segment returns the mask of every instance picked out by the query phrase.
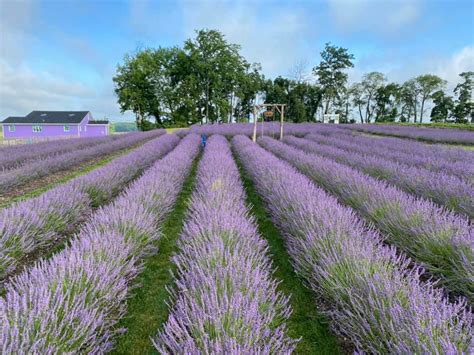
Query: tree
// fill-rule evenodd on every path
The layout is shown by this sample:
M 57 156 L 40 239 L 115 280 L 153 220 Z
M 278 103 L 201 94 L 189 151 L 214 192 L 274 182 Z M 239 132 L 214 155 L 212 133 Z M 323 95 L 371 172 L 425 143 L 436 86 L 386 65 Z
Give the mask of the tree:
M 322 60 L 319 65 L 313 68 L 313 72 L 316 76 L 323 90 L 325 103 L 324 113 L 328 114 L 330 105 L 336 100 L 346 84 L 348 75 L 344 71 L 345 69 L 353 67 L 354 56 L 348 53 L 348 50 L 344 48 L 331 45 L 331 43 L 326 43 L 325 48 L 321 53 Z
M 365 123 L 370 123 L 373 115 L 376 108 L 376 100 L 375 100 L 377 92 L 384 84 L 386 80 L 385 76 L 381 73 L 377 72 L 371 72 L 364 75 L 360 84 L 360 88 L 362 95 L 364 105 L 365 117 Z M 359 110 L 360 113 L 360 107 Z
M 474 104 L 472 98 L 472 94 L 474 87 L 474 72 L 471 71 L 467 72 L 460 73 L 460 77 L 464 79 L 464 82 L 459 84 L 455 87 L 454 92 L 457 97 L 455 106 L 452 114 L 455 119 L 456 123 L 466 123 L 470 120 L 474 124 Z
M 442 79 L 435 75 L 429 74 L 424 74 L 426 75 L 421 75 L 415 78 L 415 82 L 419 93 L 421 104 L 420 111 L 420 123 L 422 123 L 425 106 L 426 101 L 432 97 L 433 93 L 437 91 L 442 89 L 448 83 Z
M 187 40 L 184 45 L 184 50 L 191 59 L 192 65 L 191 75 L 193 76 L 194 90 L 198 91 L 200 96 L 204 102 L 204 115 L 206 121 L 215 122 L 222 116 L 226 116 L 230 108 L 229 97 L 235 89 L 237 82 L 245 72 L 248 64 L 243 57 L 239 55 L 240 46 L 228 43 L 221 32 L 214 30 L 199 30 L 194 40 Z
M 452 98 L 446 95 L 442 90 L 438 90 L 437 92 L 433 93 L 432 97 L 434 104 L 434 106 L 431 111 L 430 117 L 432 122 L 445 122 L 449 116 L 449 112 L 453 109 L 454 104 Z
M 135 114 L 136 120 L 137 129 L 145 130 L 151 126 L 146 121 L 150 115 L 156 114 L 159 105 L 157 102 L 154 90 L 154 86 L 150 80 L 152 69 L 150 66 L 150 59 L 152 54 L 150 50 L 146 50 L 137 53 L 135 56 L 127 54 L 124 59 L 124 64 L 117 67 L 117 73 L 113 79 L 115 86 L 115 92 L 118 98 L 119 105 L 122 113 L 130 109 Z M 156 118 L 158 124 L 160 119 L 158 115 Z
M 398 108 L 397 108 L 400 96 L 400 86 L 395 83 L 389 83 L 378 88 L 375 97 L 375 118 L 376 122 L 394 122 L 398 114 Z
M 362 109 L 366 104 L 365 98 L 364 97 L 363 88 L 361 84 L 362 83 L 355 83 L 350 87 L 349 92 L 351 99 L 352 97 L 352 102 L 353 106 L 357 107 L 360 118 L 360 120 L 362 124 L 364 123 L 364 119 L 362 111 Z

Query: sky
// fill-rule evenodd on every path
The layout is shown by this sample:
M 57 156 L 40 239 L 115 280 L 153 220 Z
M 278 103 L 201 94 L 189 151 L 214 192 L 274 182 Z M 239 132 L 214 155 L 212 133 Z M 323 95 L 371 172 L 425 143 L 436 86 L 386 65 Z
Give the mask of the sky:
M 179 46 L 198 29 L 216 29 L 222 32 L 229 42 L 241 45 L 241 52 L 249 62 L 260 63 L 266 77 L 273 78 L 279 75 L 291 77 L 296 66 L 304 67 L 311 80 L 311 69 L 319 63 L 321 50 L 327 42 L 347 48 L 355 57 L 355 67 L 349 71 L 349 82 L 359 81 L 364 73 L 378 71 L 385 73 L 389 80 L 400 83 L 417 75 L 429 73 L 438 75 L 448 81 L 448 91 L 458 83 L 458 74 L 469 70 L 474 71 L 474 0 L 324 0 L 302 1 L 159 1 L 137 0 L 132 1 L 90 0 L 73 1 L 67 0 L 42 1 L 26 0 L 0 0 L 0 120 L 10 116 L 23 116 L 34 110 L 89 110 L 98 119 L 106 117 L 114 121 L 133 121 L 133 114 L 129 112 L 122 114 L 117 104 L 112 80 L 117 64 L 121 63 L 125 54 L 144 47 Z

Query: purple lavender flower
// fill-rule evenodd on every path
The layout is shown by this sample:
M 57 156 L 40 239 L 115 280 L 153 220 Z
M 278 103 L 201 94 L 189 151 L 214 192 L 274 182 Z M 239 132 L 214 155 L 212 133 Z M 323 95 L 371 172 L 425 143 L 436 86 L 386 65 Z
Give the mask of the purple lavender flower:
M 188 135 L 175 149 L 151 168 L 141 179 L 158 182 L 152 186 L 160 190 L 150 190 L 150 185 L 135 183 L 114 203 L 101 209 L 71 242 L 69 246 L 50 259 L 40 261 L 32 268 L 14 277 L 6 286 L 6 295 L 0 299 L 0 353 L 39 353 L 43 354 L 64 353 L 103 353 L 111 350 L 114 336 L 123 330 L 116 327 L 117 321 L 125 315 L 127 294 L 131 283 L 140 270 L 142 257 L 155 250 L 153 243 L 159 236 L 159 227 L 170 210 L 199 151 L 200 138 L 195 135 Z M 142 205 L 134 197 L 153 192 L 154 199 L 150 200 L 150 205 Z
M 154 341 L 156 349 L 161 353 L 184 353 L 188 354 L 207 353 L 263 353 L 291 353 L 297 342 L 286 335 L 285 321 L 290 313 L 287 298 L 276 290 L 277 284 L 272 278 L 271 263 L 266 255 L 268 251 L 266 243 L 258 234 L 254 220 L 250 216 L 245 204 L 245 194 L 237 167 L 232 157 L 227 141 L 221 136 L 214 135 L 209 139 L 203 156 L 198 168 L 196 187 L 192 197 L 184 229 L 179 242 L 180 252 L 173 259 L 178 268 L 176 289 L 173 293 L 174 305 L 163 330 L 159 332 Z
M 372 176 L 383 179 L 392 184 L 408 192 L 431 200 L 442 206 L 474 218 L 474 190 L 473 185 L 458 177 L 440 172 L 435 172 L 422 168 L 402 163 L 391 161 L 383 157 L 378 157 L 371 154 L 361 154 L 346 150 L 322 143 L 316 142 L 318 136 L 310 135 L 312 141 L 289 136 L 284 141 L 305 151 L 318 154 L 335 160 L 340 163 L 350 166 Z
M 314 154 L 309 154 L 269 138 L 264 138 L 259 141 L 262 146 L 288 161 L 327 190 L 333 193 L 345 203 L 351 206 L 385 233 L 387 240 L 418 261 L 455 294 L 460 294 L 468 298 L 471 305 L 474 299 L 474 231 L 467 218 L 461 217 L 439 207 L 428 201 L 418 199 L 377 179 L 372 178 L 346 166 Z M 295 142 L 298 138 L 292 138 L 288 141 Z
M 17 203 L 10 207 L 0 210 L 0 280 L 15 270 L 24 258 L 38 249 L 46 248 L 52 245 L 58 240 L 72 234 L 92 211 L 92 207 L 97 207 L 109 202 L 117 194 L 133 179 L 141 173 L 155 161 L 167 153 L 179 142 L 179 137 L 172 135 L 165 135 L 146 143 L 141 147 L 122 157 L 116 159 L 104 166 L 89 173 L 57 187 L 36 198 Z
M 69 151 L 63 154 L 59 154 L 48 155 L 42 159 L 31 161 L 16 168 L 3 171 L 0 171 L 0 193 L 14 187 L 19 186 L 29 181 L 47 176 L 56 172 L 66 170 L 85 162 L 89 161 L 101 155 L 113 153 L 122 149 L 131 147 L 137 144 L 158 136 L 162 135 L 163 131 L 159 130 L 151 133 L 127 135 L 120 139 L 114 139 L 102 144 L 84 147 L 84 149 Z
M 265 200 L 274 222 L 285 235 L 287 247 L 297 272 L 306 279 L 310 287 L 325 300 L 328 308 L 326 312 L 333 321 L 335 329 L 352 341 L 358 350 L 373 353 L 468 353 L 473 351 L 472 313 L 467 311 L 463 302 L 448 303 L 439 290 L 434 289 L 432 284 L 420 282 L 421 268 L 408 268 L 410 261 L 396 252 L 395 248 L 384 246 L 380 236 L 361 222 L 351 210 L 340 205 L 336 199 L 317 187 L 307 178 L 290 166 L 251 142 L 247 137 L 238 136 L 233 138 L 233 146 L 245 168 L 252 178 L 257 190 Z M 267 148 L 277 146 L 283 155 L 285 145 L 269 138 L 265 139 Z M 320 164 L 315 164 L 317 169 L 325 168 Z

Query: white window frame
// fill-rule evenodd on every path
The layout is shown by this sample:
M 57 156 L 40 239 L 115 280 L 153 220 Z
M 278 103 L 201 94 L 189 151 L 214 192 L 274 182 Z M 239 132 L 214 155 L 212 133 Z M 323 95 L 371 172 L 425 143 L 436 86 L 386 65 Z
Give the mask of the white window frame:
M 16 130 L 16 126 L 14 125 L 9 125 L 8 127 L 8 131 L 11 132 L 15 132 Z
M 33 125 L 32 128 L 32 132 L 35 133 L 40 133 L 44 130 L 41 128 L 44 128 L 40 125 Z
M 64 132 L 70 132 L 70 126 L 69 125 L 65 125 L 63 126 Z

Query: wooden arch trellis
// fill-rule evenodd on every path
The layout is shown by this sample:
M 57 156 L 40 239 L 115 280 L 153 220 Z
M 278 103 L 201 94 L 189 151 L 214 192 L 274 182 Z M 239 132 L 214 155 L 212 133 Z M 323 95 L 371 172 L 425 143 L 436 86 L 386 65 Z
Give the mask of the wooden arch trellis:
M 269 116 L 273 116 L 275 109 L 280 113 L 280 140 L 284 139 L 283 138 L 283 131 L 284 113 L 284 109 L 287 104 L 271 104 L 263 103 L 265 104 L 254 105 L 253 113 L 254 121 L 253 134 L 252 138 L 254 142 L 256 142 L 257 134 L 258 112 L 265 108 L 264 116 L 268 117 Z M 263 117 L 262 119 L 262 125 L 263 123 Z

